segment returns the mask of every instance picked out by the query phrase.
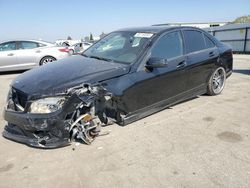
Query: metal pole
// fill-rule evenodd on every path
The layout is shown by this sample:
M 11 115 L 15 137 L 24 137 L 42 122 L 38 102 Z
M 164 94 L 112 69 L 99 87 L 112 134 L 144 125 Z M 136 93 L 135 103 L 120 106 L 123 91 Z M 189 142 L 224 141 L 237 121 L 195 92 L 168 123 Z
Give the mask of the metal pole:
M 244 46 L 244 53 L 246 53 L 246 46 L 247 38 L 248 28 L 245 29 L 245 33 Z

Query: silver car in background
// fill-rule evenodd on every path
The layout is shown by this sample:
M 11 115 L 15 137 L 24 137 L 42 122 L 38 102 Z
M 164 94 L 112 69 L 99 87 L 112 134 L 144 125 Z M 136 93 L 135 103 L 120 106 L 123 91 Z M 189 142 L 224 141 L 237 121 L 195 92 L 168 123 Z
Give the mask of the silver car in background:
M 0 72 L 5 71 L 19 70 L 23 70 L 30 69 L 36 66 L 43 65 L 53 61 L 67 57 L 70 55 L 69 50 L 68 48 L 64 47 L 59 47 L 47 42 L 42 41 L 30 40 L 16 40 L 14 41 L 8 41 L 1 43 L 0 44 Z

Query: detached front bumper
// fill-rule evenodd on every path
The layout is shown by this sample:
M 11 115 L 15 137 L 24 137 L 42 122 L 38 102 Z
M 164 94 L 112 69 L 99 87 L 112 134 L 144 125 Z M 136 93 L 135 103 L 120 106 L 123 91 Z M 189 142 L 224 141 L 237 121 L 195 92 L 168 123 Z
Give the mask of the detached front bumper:
M 62 116 L 64 113 L 60 111 L 55 113 L 47 114 L 32 114 L 20 112 L 5 110 L 4 113 L 4 119 L 9 123 L 5 127 L 3 134 L 3 136 L 11 140 L 23 143 L 29 146 L 43 148 L 53 148 L 62 147 L 70 144 L 69 139 L 69 131 L 67 130 L 70 125 L 67 122 Z

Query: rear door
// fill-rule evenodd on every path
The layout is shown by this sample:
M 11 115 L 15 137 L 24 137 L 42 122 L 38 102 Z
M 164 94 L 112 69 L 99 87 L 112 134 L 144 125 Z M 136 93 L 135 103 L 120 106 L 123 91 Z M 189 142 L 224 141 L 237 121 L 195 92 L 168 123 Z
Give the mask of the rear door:
M 187 67 L 188 77 L 187 90 L 192 91 L 192 90 L 196 92 L 201 92 L 206 90 L 208 78 L 210 76 L 211 72 L 215 66 L 216 61 L 219 56 L 219 52 L 217 48 L 213 42 L 209 38 L 206 34 L 198 30 L 183 30 L 184 39 L 185 43 L 185 47 L 187 56 Z
M 14 69 L 18 66 L 17 62 L 16 48 L 16 42 L 14 41 L 10 41 L 12 42 L 8 42 L 0 44 L 0 71 L 11 70 L 16 70 Z

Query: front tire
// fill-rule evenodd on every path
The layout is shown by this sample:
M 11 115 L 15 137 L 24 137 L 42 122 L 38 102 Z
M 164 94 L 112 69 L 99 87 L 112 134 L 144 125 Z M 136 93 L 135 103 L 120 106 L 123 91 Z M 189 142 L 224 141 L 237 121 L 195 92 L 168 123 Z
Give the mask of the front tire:
M 217 95 L 221 93 L 224 88 L 226 80 L 226 73 L 224 68 L 222 67 L 217 68 L 215 71 L 214 71 L 210 77 L 208 84 L 207 94 L 213 96 L 213 95 Z
M 56 58 L 55 58 L 51 56 L 46 56 L 42 58 L 39 64 L 40 64 L 40 66 L 47 64 L 51 62 L 56 61 Z

